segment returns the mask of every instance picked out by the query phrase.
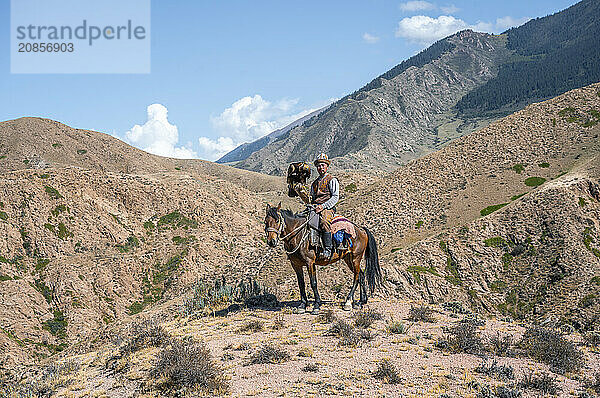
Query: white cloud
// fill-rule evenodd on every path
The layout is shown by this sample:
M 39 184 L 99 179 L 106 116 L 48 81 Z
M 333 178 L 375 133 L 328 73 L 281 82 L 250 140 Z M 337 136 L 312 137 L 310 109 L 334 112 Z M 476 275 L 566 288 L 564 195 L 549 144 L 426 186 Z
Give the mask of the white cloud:
M 135 124 L 130 131 L 125 132 L 125 140 L 132 145 L 142 149 L 150 153 L 157 155 L 178 158 L 197 158 L 197 154 L 192 149 L 182 146 L 177 146 L 178 142 L 178 130 L 176 126 L 169 123 L 167 116 L 168 111 L 166 107 L 160 104 L 152 104 L 147 107 L 147 122 L 141 126 Z
M 432 10 L 436 8 L 436 6 L 430 2 L 419 0 L 415 1 L 410 1 L 403 3 L 400 4 L 400 9 L 405 12 L 411 12 L 425 10 Z
M 364 33 L 363 35 L 363 39 L 366 43 L 371 44 L 377 43 L 380 39 L 379 37 L 372 35 L 368 33 Z
M 396 37 L 406 38 L 410 41 L 425 44 L 431 43 L 437 40 L 455 33 L 470 26 L 464 21 L 450 16 L 441 16 L 437 18 L 433 18 L 421 15 L 411 17 L 402 19 L 399 23 L 395 33 Z
M 510 16 L 505 16 L 496 20 L 496 25 L 495 30 L 499 33 L 513 27 L 519 26 L 525 23 L 531 19 L 530 17 L 514 18 Z
M 423 44 L 430 44 L 435 41 L 453 34 L 461 30 L 467 29 L 471 29 L 475 31 L 493 33 L 499 33 L 510 27 L 520 25 L 531 18 L 515 18 L 508 16 L 499 18 L 494 22 L 479 21 L 474 24 L 470 24 L 461 19 L 444 15 L 434 18 L 422 15 L 418 15 L 411 17 L 402 19 L 398 24 L 395 34 L 395 36 L 407 39 L 412 42 Z
M 274 102 L 267 101 L 258 95 L 244 97 L 238 100 L 216 117 L 211 117 L 211 124 L 219 135 L 218 139 L 212 139 L 208 137 L 200 137 L 198 141 L 200 148 L 200 156 L 205 159 L 215 160 L 243 143 L 253 141 L 289 124 L 298 119 L 314 111 L 319 108 L 303 110 L 298 112 L 293 109 L 299 103 L 297 99 L 285 99 Z
M 448 14 L 454 14 L 460 10 L 460 9 L 453 4 L 452 5 L 446 6 L 441 6 L 440 9 L 443 13 Z

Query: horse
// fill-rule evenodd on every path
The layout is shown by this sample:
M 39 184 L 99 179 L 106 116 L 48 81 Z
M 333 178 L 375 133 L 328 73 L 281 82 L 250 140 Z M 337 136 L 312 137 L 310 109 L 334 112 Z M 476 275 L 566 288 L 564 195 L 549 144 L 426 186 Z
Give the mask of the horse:
M 289 260 L 296 274 L 300 292 L 301 300 L 298 310 L 299 313 L 305 313 L 308 303 L 305 287 L 303 267 L 307 268 L 311 286 L 314 294 L 314 302 L 312 314 L 317 315 L 322 302 L 317 287 L 316 265 L 327 265 L 343 259 L 353 273 L 353 282 L 349 293 L 343 306 L 344 310 L 349 311 L 353 308 L 354 292 L 360 284 L 360 300 L 357 304 L 358 309 L 367 303 L 367 284 L 371 295 L 380 284 L 382 279 L 376 242 L 373 235 L 366 227 L 355 226 L 356 238 L 351 238 L 352 244 L 349 249 L 341 253 L 335 251 L 330 258 L 319 257 L 316 249 L 310 245 L 308 219 L 306 215 L 296 214 L 289 210 L 282 210 L 280 202 L 277 207 L 272 207 L 267 203 L 265 222 L 265 231 L 267 244 L 274 249 L 281 240 Z M 366 266 L 363 271 L 360 266 L 363 256 L 365 260 Z

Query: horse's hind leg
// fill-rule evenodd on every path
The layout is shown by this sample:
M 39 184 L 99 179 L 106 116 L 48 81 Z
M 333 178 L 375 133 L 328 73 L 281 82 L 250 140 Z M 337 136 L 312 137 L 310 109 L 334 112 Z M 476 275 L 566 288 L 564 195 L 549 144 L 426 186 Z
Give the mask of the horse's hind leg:
M 317 284 L 316 267 L 314 262 L 308 264 L 308 270 L 310 281 L 314 296 L 314 304 L 312 312 L 312 315 L 318 315 L 321 302 L 320 296 L 318 291 Z
M 300 292 L 301 300 L 298 310 L 299 313 L 304 313 L 306 309 L 308 301 L 306 294 L 304 276 L 303 269 L 302 265 L 299 265 L 295 263 L 292 263 L 293 268 L 296 273 Z
M 359 273 L 354 266 L 354 262 L 348 257 L 343 258 L 353 272 L 353 283 L 350 291 L 343 306 L 343 310 L 348 311 L 352 310 L 353 304 L 353 299 L 356 288 L 359 284 Z
M 360 303 L 361 307 L 367 303 L 368 298 L 366 286 L 365 276 L 364 271 L 361 270 L 359 274 L 360 292 Z

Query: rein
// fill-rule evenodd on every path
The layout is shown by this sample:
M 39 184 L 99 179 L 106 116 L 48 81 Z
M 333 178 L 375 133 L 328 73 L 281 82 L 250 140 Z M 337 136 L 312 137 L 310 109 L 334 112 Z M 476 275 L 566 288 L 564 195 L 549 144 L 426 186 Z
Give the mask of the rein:
M 283 231 L 285 227 L 285 219 L 279 210 L 277 213 L 278 215 L 279 228 L 277 229 L 268 227 L 265 232 L 275 232 L 277 235 L 277 240 L 284 241 L 294 235 L 308 224 L 309 218 L 301 225 L 290 232 L 284 236 L 280 236 Z M 299 243 L 294 250 L 288 251 L 284 248 L 286 254 L 290 255 L 296 252 L 302 245 L 308 236 L 310 232 L 306 229 Z

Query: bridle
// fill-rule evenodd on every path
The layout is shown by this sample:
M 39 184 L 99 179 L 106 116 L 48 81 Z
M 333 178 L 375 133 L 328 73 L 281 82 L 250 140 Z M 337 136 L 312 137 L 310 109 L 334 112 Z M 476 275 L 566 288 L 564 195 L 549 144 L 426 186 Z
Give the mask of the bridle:
M 276 246 L 280 240 L 284 241 L 294 235 L 308 224 L 309 218 L 301 225 L 290 232 L 284 236 L 280 236 L 284 230 L 285 226 L 285 219 L 281 213 L 279 209 L 277 209 L 276 212 L 278 216 L 278 220 L 279 228 L 266 227 L 265 231 L 268 240 L 268 233 L 272 232 L 276 233 Z M 306 229 L 299 244 L 298 244 L 294 250 L 290 251 L 285 250 L 288 255 L 295 253 L 305 241 L 309 234 L 308 228 Z

